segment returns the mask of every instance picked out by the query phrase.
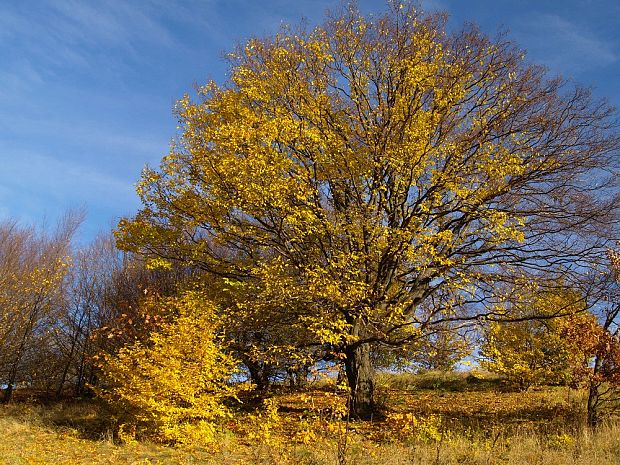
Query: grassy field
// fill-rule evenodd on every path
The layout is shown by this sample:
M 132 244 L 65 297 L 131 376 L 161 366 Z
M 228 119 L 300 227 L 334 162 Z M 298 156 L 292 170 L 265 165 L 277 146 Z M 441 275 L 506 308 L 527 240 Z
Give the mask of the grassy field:
M 243 464 L 348 465 L 447 464 L 495 465 L 504 464 L 592 464 L 620 464 L 620 424 L 611 420 L 593 433 L 583 427 L 583 394 L 563 387 L 545 387 L 522 393 L 504 391 L 496 380 L 479 374 L 383 375 L 379 380 L 379 399 L 383 405 L 383 414 L 370 422 L 348 422 L 342 416 L 345 397 L 329 385 L 314 386 L 301 393 L 281 390 L 268 399 L 266 407 L 254 409 L 251 400 L 224 427 L 215 446 L 167 447 L 129 439 L 122 444 L 113 433 L 113 422 L 103 407 L 94 402 L 52 403 L 22 402 L 0 407 L 0 465 L 43 464 Z

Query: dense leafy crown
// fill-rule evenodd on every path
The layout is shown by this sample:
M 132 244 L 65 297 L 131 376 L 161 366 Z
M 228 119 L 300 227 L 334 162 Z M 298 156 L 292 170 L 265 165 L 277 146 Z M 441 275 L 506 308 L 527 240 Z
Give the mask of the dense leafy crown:
M 454 34 L 445 33 L 445 17 L 419 14 L 413 7 L 395 5 L 384 16 L 368 19 L 351 9 L 310 31 L 286 29 L 272 38 L 251 40 L 231 55 L 230 81 L 223 87 L 212 82 L 201 88 L 199 101 L 183 97 L 177 107 L 182 133 L 158 171 L 146 168 L 138 188 L 144 207 L 134 219 L 121 221 L 118 237 L 120 246 L 149 255 L 154 266 L 180 260 L 226 278 L 231 292 L 239 292 L 236 309 L 259 315 L 283 315 L 323 343 L 346 344 L 377 340 L 395 345 L 418 337 L 431 323 L 477 317 L 463 309 L 492 292 L 495 282 L 555 267 L 565 269 L 604 250 L 599 239 L 610 207 L 602 203 L 603 173 L 618 145 L 607 105 L 592 101 L 586 89 L 569 89 L 561 79 L 547 79 L 542 68 L 525 64 L 522 54 L 501 37 L 491 41 L 472 26 Z

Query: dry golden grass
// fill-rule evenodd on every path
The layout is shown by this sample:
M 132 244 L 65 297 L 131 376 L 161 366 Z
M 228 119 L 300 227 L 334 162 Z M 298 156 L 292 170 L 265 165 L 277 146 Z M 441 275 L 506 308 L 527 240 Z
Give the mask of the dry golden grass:
M 553 465 L 620 465 L 620 423 L 609 422 L 594 433 L 583 428 L 582 394 L 562 388 L 547 388 L 521 393 L 497 391 L 497 384 L 473 382 L 474 388 L 464 388 L 460 379 L 436 377 L 434 384 L 424 385 L 432 376 L 427 375 L 427 380 L 384 379 L 381 395 L 386 406 L 383 417 L 370 422 L 348 422 L 336 419 L 344 403 L 344 397 L 325 387 L 301 393 L 281 392 L 274 395 L 272 401 L 278 409 L 239 412 L 225 427 L 213 449 L 167 447 L 143 442 L 120 444 L 112 440 L 112 423 L 102 408 L 93 403 L 47 405 L 22 404 L 0 407 L 0 430 L 4 433 L 0 442 L 0 465 L 61 464 L 124 464 L 145 465 L 149 464 L 296 465 L 511 465 L 530 464 Z
M 0 443 L 0 465 L 23 465 L 48 464 L 69 465 L 82 464 L 105 465 L 119 465 L 130 464 L 134 465 L 175 464 L 189 465 L 194 464 L 228 464 L 239 463 L 234 452 L 226 450 L 226 443 L 222 444 L 220 453 L 216 457 L 208 451 L 197 449 L 192 450 L 161 446 L 147 443 L 116 444 L 109 438 L 85 439 L 81 430 L 64 426 L 60 427 L 46 424 L 45 415 L 38 409 L 21 409 L 21 413 L 15 409 L 3 408 L 0 412 L 0 429 L 3 433 Z

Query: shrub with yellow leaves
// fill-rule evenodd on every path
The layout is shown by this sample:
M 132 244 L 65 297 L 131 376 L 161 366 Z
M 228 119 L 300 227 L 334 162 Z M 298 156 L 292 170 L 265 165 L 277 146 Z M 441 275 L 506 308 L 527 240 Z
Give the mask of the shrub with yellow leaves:
M 567 449 L 573 447 L 576 441 L 574 437 L 566 433 L 559 434 L 555 434 L 548 437 L 547 442 L 547 446 L 551 448 L 558 449 Z
M 102 354 L 100 361 L 102 381 L 97 390 L 98 394 L 108 401 L 118 413 L 124 440 L 133 434 L 162 442 L 181 444 L 208 444 L 213 442 L 218 422 L 230 416 L 229 410 L 223 403 L 225 399 L 234 398 L 242 386 L 230 382 L 237 365 L 236 361 L 222 351 L 215 306 L 207 298 L 204 292 L 194 290 L 181 293 L 180 297 L 158 298 L 145 304 L 163 307 L 169 312 L 169 318 L 162 322 L 145 341 L 136 341 L 125 346 L 114 354 Z
M 250 415 L 246 424 L 246 436 L 251 440 L 256 440 L 260 443 L 268 446 L 275 447 L 281 443 L 277 433 L 281 426 L 282 419 L 278 412 L 278 403 L 273 399 L 265 399 L 263 402 L 263 411 Z
M 391 413 L 387 415 L 386 421 L 386 425 L 395 431 L 400 438 L 405 440 L 410 439 L 428 443 L 432 442 L 441 441 L 444 434 L 442 427 L 442 422 L 440 417 L 433 415 L 428 416 L 423 418 L 410 413 Z
M 505 307 L 496 309 L 504 321 L 492 321 L 485 327 L 483 344 L 481 348 L 481 366 L 492 372 L 505 376 L 508 383 L 524 391 L 532 385 L 572 383 L 574 375 L 573 364 L 583 364 L 583 357 L 579 348 L 572 343 L 572 339 L 566 337 L 567 329 L 578 322 L 588 318 L 583 297 L 577 292 L 571 289 L 539 290 L 531 287 L 515 292 Z

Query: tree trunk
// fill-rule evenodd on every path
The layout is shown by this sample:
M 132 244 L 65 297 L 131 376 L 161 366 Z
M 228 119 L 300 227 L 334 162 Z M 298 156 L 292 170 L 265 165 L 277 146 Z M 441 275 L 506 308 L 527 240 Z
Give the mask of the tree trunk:
M 374 369 L 371 363 L 370 354 L 370 344 L 361 344 L 345 349 L 345 367 L 348 384 L 351 391 L 348 406 L 349 414 L 352 418 L 363 419 L 371 419 L 376 410 L 376 406 L 374 400 Z
M 2 403 L 6 404 L 10 402 L 12 400 L 13 390 L 13 384 L 9 382 L 6 387 L 4 391 L 2 399 Z
M 19 364 L 21 357 L 17 357 L 14 361 L 9 372 L 7 381 L 2 400 L 2 403 L 6 404 L 11 402 L 15 386 Z
M 302 367 L 287 369 L 287 375 L 289 383 L 289 387 L 293 389 L 301 389 L 307 386 L 307 380 L 309 372 L 309 368 L 303 365 Z
M 587 409 L 587 426 L 593 429 L 597 427 L 599 423 L 600 396 L 599 391 L 599 387 L 600 385 L 596 378 L 601 366 L 601 359 L 597 356 L 594 361 L 593 374 L 593 379 L 590 380 L 588 392 Z
M 16 354 L 8 374 L 8 378 L 6 383 L 7 387 L 4 392 L 2 403 L 6 404 L 11 402 L 16 382 L 23 351 L 25 346 L 26 336 L 25 335 L 19 348 Z
M 599 423 L 598 406 L 599 397 L 598 392 L 598 386 L 595 382 L 591 382 L 589 388 L 587 406 L 587 424 L 589 428 L 595 429 Z
M 64 385 L 65 385 L 69 370 L 72 363 L 76 345 L 76 337 L 74 337 L 71 346 L 70 353 L 66 362 L 64 366 L 63 371 L 56 390 L 56 399 L 60 399 L 62 397 Z
M 250 361 L 248 360 L 243 363 L 247 366 L 250 376 L 250 381 L 255 385 L 258 392 L 263 392 L 267 390 L 270 385 L 270 381 L 269 376 L 270 372 L 269 365 L 265 363 Z

